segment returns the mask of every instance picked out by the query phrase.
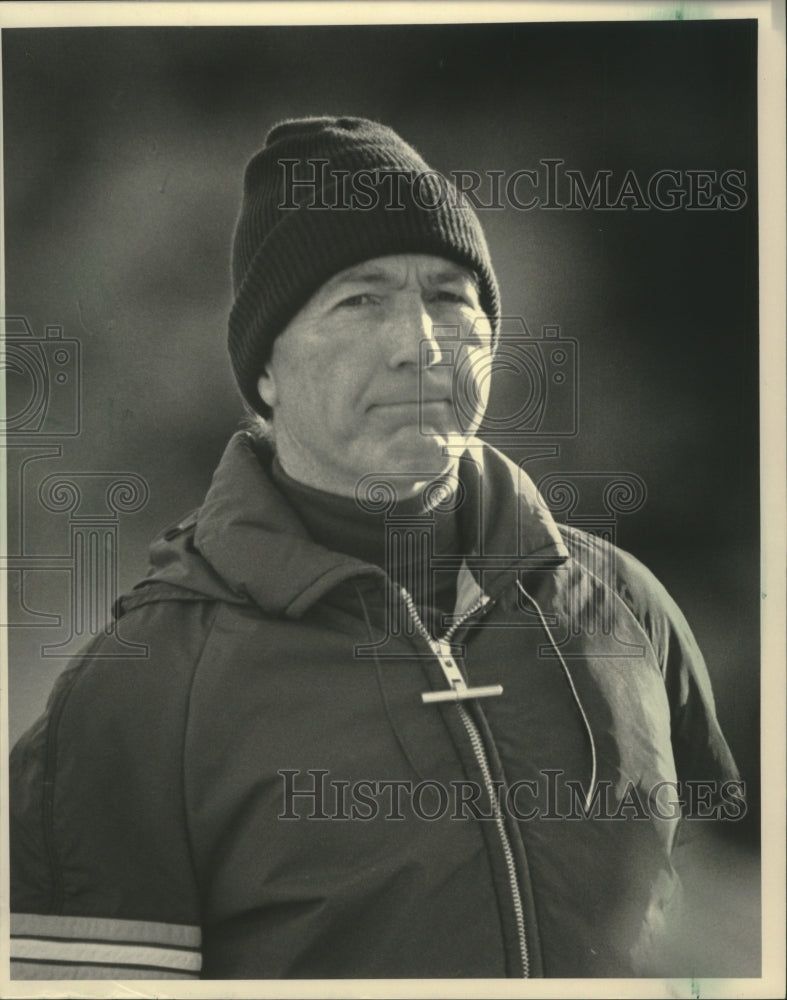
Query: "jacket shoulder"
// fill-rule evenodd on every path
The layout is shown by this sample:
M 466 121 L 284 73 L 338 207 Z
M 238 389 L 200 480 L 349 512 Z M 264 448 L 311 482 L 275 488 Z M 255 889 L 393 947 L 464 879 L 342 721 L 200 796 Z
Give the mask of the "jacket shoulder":
M 101 636 L 66 668 L 53 687 L 45 712 L 13 748 L 10 764 L 11 868 L 12 910 L 23 913 L 72 913 L 82 916 L 120 915 L 126 918 L 190 924 L 198 907 L 183 789 L 183 750 L 193 678 L 220 605 L 215 602 L 162 601 L 131 610 L 120 622 L 130 655 L 118 655 L 116 637 Z
M 578 573 L 591 573 L 601 586 L 635 618 L 643 634 L 648 639 L 662 674 L 671 711 L 673 748 L 679 777 L 721 778 L 736 781 L 738 772 L 717 720 L 711 681 L 703 656 L 685 616 L 657 577 L 634 556 L 603 539 L 572 527 L 560 525 L 560 529 Z
M 572 526 L 560 525 L 559 529 L 573 561 L 580 571 L 593 575 L 603 587 L 610 588 L 615 598 L 622 602 L 646 633 L 659 658 L 663 663 L 669 630 L 676 631 L 693 644 L 694 640 L 683 614 L 662 583 L 639 559 L 603 538 Z

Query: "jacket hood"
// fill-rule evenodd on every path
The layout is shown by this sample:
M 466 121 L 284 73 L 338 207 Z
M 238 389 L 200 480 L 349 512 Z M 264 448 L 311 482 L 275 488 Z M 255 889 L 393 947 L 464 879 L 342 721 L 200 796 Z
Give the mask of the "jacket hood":
M 219 600 L 231 603 L 253 603 L 269 614 L 298 618 L 318 599 L 347 579 L 364 576 L 388 579 L 381 568 L 316 544 L 269 474 L 272 451 L 262 448 L 247 431 L 233 435 L 217 468 L 202 507 L 175 526 L 163 531 L 150 548 L 150 574 L 116 604 L 118 616 L 138 605 L 157 600 Z M 484 543 L 482 560 L 491 556 L 538 566 L 562 562 L 569 556 L 554 520 L 529 477 L 500 453 L 480 442 L 473 442 L 460 462 L 460 478 L 472 501 L 466 506 L 478 517 Z

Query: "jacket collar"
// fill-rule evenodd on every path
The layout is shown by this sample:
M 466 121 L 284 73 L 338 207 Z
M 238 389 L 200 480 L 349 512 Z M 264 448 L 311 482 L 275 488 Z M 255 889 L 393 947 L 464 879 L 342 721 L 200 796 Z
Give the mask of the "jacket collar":
M 387 580 L 382 569 L 316 544 L 269 475 L 270 453 L 260 455 L 250 434 L 238 431 L 229 442 L 193 527 L 190 523 L 184 537 L 156 542 L 152 551 L 154 571 L 143 583 L 143 587 L 156 583 L 188 589 L 192 595 L 234 600 L 250 600 L 270 614 L 297 618 L 322 597 L 347 579 L 364 576 Z M 467 493 L 462 509 L 478 521 L 471 528 L 479 540 L 473 555 L 482 567 L 488 558 L 499 568 L 504 562 L 543 566 L 563 562 L 568 556 L 557 527 L 531 480 L 521 469 L 493 449 L 476 441 L 463 457 L 459 473 Z
M 341 553 L 333 552 L 313 542 L 298 516 L 275 485 L 268 471 L 272 454 L 258 456 L 251 434 L 239 431 L 230 441 L 215 474 L 198 517 L 194 539 L 195 547 L 233 589 L 247 595 L 266 612 L 298 618 L 320 597 L 348 578 L 365 573 L 383 574 L 381 570 Z

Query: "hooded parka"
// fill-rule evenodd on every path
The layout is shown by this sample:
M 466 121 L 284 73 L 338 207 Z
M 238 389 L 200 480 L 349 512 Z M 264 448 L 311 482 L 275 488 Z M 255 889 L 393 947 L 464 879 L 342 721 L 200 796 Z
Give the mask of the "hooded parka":
M 480 442 L 462 460 L 464 553 L 440 568 L 458 574 L 457 606 L 441 642 L 426 632 L 413 601 L 381 569 L 316 544 L 269 475 L 271 457 L 242 432 L 231 440 L 202 507 L 152 544 L 150 575 L 118 603 L 116 630 L 125 641 L 146 646 L 147 656 L 109 657 L 102 636 L 58 679 L 45 713 L 15 747 L 11 766 L 12 975 L 22 978 L 210 978 L 623 976 L 655 973 L 653 951 L 678 895 L 672 859 L 680 810 L 676 800 L 690 778 L 728 790 L 720 808 L 736 809 L 736 769 L 717 722 L 707 672 L 690 630 L 667 592 L 636 559 L 589 534 L 557 526 L 524 471 Z

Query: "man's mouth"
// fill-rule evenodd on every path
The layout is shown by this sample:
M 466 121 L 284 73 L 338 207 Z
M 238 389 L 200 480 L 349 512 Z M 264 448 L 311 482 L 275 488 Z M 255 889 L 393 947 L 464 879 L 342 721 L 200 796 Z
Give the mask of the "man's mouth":
M 400 408 L 415 408 L 420 407 L 426 409 L 448 406 L 450 401 L 444 397 L 439 398 L 425 399 L 396 399 L 379 401 L 371 404 L 368 408 L 370 410 L 378 408 L 382 409 L 387 408 L 393 409 Z

